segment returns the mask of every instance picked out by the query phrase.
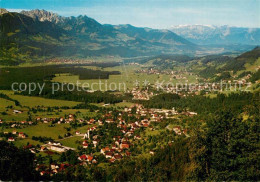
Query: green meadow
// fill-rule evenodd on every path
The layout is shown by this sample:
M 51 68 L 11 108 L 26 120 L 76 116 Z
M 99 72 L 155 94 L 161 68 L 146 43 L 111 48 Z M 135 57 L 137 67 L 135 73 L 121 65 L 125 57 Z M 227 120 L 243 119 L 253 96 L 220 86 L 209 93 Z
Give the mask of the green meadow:
M 1 90 L 0 92 L 1 92 L 7 95 L 11 98 L 15 100 L 18 100 L 22 106 L 34 107 L 39 106 L 52 107 L 59 106 L 57 107 L 66 106 L 71 107 L 80 104 L 80 102 L 69 101 L 61 100 L 49 99 L 38 97 L 31 96 L 15 95 L 13 91 Z
M 58 118 L 70 114 L 76 114 L 78 118 L 89 117 L 93 117 L 97 114 L 94 112 L 90 112 L 89 110 L 85 109 L 54 109 L 51 111 L 47 111 L 48 106 L 49 107 L 65 107 L 63 106 L 72 107 L 77 105 L 81 103 L 79 102 L 61 100 L 49 99 L 39 97 L 16 95 L 11 91 L 2 90 L 0 93 L 3 93 L 7 95 L 11 98 L 20 102 L 21 106 L 16 106 L 14 102 L 6 99 L 0 98 L 0 109 L 1 115 L 0 119 L 2 119 L 5 121 L 20 121 L 27 120 L 29 115 L 28 113 L 29 109 L 29 108 L 33 108 L 39 106 L 41 106 L 41 108 L 47 110 L 45 111 L 39 111 L 35 113 L 31 112 L 30 113 L 30 114 L 33 120 L 37 117 Z M 18 110 L 23 112 L 21 113 L 16 113 L 18 114 L 13 113 L 13 110 Z
M 60 124 L 55 124 L 54 126 L 50 126 L 51 123 L 38 123 L 37 125 L 27 126 L 26 126 L 23 128 L 16 129 L 14 128 L 2 129 L 5 131 L 11 132 L 15 130 L 15 131 L 19 132 L 23 132 L 28 135 L 28 138 L 23 140 L 25 140 L 25 141 L 31 139 L 33 135 L 34 136 L 38 136 L 36 137 L 42 136 L 42 137 L 46 136 L 50 137 L 55 140 L 56 140 L 60 139 L 57 137 L 61 136 L 64 137 L 64 136 L 67 132 L 66 128 L 70 128 L 70 124 L 66 123 Z M 93 125 L 85 125 L 85 126 L 74 129 L 72 127 L 70 131 L 69 131 L 71 134 L 76 136 L 75 133 L 76 131 L 80 131 L 82 133 L 86 133 L 88 129 L 89 128 L 95 126 Z M 20 139 L 22 140 L 24 139 Z
M 74 137 L 70 137 L 59 141 L 62 145 L 74 148 L 76 148 L 80 145 L 75 142 L 79 141 L 84 141 L 82 139 L 84 138 L 81 136 L 72 136 Z M 81 143 L 83 142 L 79 142 Z
M 184 75 L 182 76 L 187 78 L 179 79 L 175 79 L 172 75 L 162 74 L 156 74 L 138 73 L 134 72 L 138 70 L 145 69 L 141 66 L 137 65 L 120 65 L 122 66 L 104 68 L 103 71 L 119 71 L 122 73 L 119 75 L 111 75 L 110 74 L 109 79 L 98 79 L 80 80 L 78 75 L 64 74 L 57 74 L 55 75 L 57 76 L 52 79 L 53 82 L 68 83 L 77 84 L 78 82 L 81 87 L 84 83 L 86 87 L 87 87 L 91 89 L 98 90 L 104 90 L 108 89 L 114 90 L 116 85 L 117 90 L 124 91 L 124 89 L 130 89 L 134 88 L 137 84 L 138 82 L 139 86 L 145 85 L 144 84 L 145 80 L 148 84 L 155 84 L 157 81 L 161 83 L 162 82 L 167 83 L 169 82 L 173 84 L 180 83 L 187 83 L 185 82 L 193 83 L 197 82 L 196 77 L 195 75 L 183 74 Z M 101 84 L 97 84 L 95 83 L 100 83 Z

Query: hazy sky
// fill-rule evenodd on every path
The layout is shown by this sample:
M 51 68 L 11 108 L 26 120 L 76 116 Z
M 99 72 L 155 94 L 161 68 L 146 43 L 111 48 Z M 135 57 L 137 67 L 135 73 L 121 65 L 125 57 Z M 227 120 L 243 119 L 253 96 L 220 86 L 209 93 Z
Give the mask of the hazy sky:
M 131 24 L 135 26 L 158 28 L 168 28 L 173 25 L 186 24 L 196 24 L 219 25 L 226 25 L 244 27 L 260 27 L 260 0 L 0 0 L 0 7 L 8 9 L 10 11 L 19 11 L 23 9 L 29 10 L 34 9 L 46 9 L 44 10 L 52 11 L 64 16 L 71 16 L 86 15 L 95 19 L 101 23 L 116 24 Z

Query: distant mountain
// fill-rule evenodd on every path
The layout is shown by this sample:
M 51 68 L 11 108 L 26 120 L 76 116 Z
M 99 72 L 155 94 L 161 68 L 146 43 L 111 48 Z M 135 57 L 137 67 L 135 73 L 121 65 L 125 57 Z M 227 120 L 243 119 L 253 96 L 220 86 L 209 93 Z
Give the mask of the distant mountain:
M 65 57 L 82 58 L 92 56 L 115 56 L 128 57 L 154 55 L 163 53 L 186 54 L 193 54 L 200 49 L 197 45 L 190 42 L 168 30 L 159 30 L 144 28 L 139 28 L 128 25 L 121 25 L 117 26 L 109 25 L 102 25 L 95 20 L 86 16 L 70 17 L 62 17 L 57 14 L 43 10 L 22 11 L 19 13 L 11 13 L 1 8 L 0 23 L 0 38 L 1 42 L 0 49 L 4 54 L 0 55 L 0 64 L 9 59 L 9 62 L 42 60 L 51 57 Z
M 86 16 L 81 15 L 77 17 L 63 17 L 58 15 L 54 13 L 43 10 L 34 10 L 30 11 L 23 11 L 19 13 L 32 17 L 34 19 L 41 21 L 49 21 L 55 23 L 64 29 L 68 31 L 73 33 L 84 34 L 89 34 L 94 33 L 97 35 L 92 35 L 92 37 L 98 36 L 96 37 L 101 38 L 103 37 L 110 38 L 114 38 L 118 39 L 123 38 L 127 38 L 122 41 L 138 39 L 138 41 L 142 40 L 143 42 L 148 41 L 151 43 L 162 43 L 171 45 L 177 48 L 179 46 L 187 46 L 186 48 L 191 47 L 189 48 L 194 48 L 195 44 L 192 43 L 179 36 L 172 32 L 168 30 L 159 30 L 147 28 L 139 28 L 129 25 L 120 25 L 116 26 L 108 25 L 102 25 L 93 19 Z
M 196 44 L 204 45 L 209 44 L 218 44 L 222 45 L 235 44 L 260 45 L 260 28 L 245 28 L 237 27 L 223 26 L 201 25 L 180 25 L 176 26 L 173 26 L 169 29 L 178 35 L 183 37 L 188 40 Z

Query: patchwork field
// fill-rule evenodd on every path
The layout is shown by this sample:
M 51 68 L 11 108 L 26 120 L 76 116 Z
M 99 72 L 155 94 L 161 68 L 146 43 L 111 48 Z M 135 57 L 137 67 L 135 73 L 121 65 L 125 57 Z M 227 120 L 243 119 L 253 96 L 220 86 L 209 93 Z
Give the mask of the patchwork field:
M 0 119 L 4 120 L 5 121 L 19 121 L 28 120 L 29 114 L 33 120 L 37 117 L 41 117 L 42 118 L 46 117 L 53 118 L 58 118 L 70 114 L 76 114 L 78 118 L 89 117 L 93 117 L 97 114 L 94 112 L 89 112 L 89 110 L 85 109 L 53 109 L 50 111 L 48 111 L 47 107 L 64 107 L 64 106 L 68 107 L 72 107 L 77 105 L 81 103 L 79 102 L 67 101 L 63 100 L 47 99 L 39 97 L 26 96 L 20 95 L 14 95 L 13 91 L 9 91 L 3 90 L 0 93 L 3 93 L 7 95 L 12 99 L 16 100 L 20 102 L 21 106 L 16 106 L 14 102 L 3 98 L 0 98 L 0 109 L 1 115 Z M 27 113 L 29 112 L 29 108 L 34 108 L 38 106 L 40 106 L 41 109 L 45 109 L 45 111 L 39 111 L 35 113 L 33 112 Z M 22 111 L 22 113 L 16 113 L 16 114 L 12 111 L 17 110 Z
M 122 66 L 104 68 L 103 71 L 119 71 L 122 73 L 119 75 L 111 75 L 110 74 L 109 79 L 98 79 L 80 80 L 78 75 L 63 74 L 59 74 L 55 76 L 52 80 L 53 82 L 68 83 L 76 84 L 77 82 L 81 85 L 86 84 L 87 87 L 88 85 L 90 89 L 99 90 L 114 89 L 116 84 L 116 86 L 117 90 L 124 91 L 124 89 L 131 89 L 137 85 L 137 83 L 141 86 L 143 85 L 145 81 L 149 84 L 155 84 L 157 81 L 161 83 L 162 82 L 166 83 L 169 82 L 173 84 L 180 83 L 187 83 L 185 82 L 193 83 L 197 82 L 196 77 L 195 75 L 183 74 L 184 75 L 182 76 L 187 78 L 179 79 L 174 79 L 172 75 L 162 74 L 153 74 L 141 73 L 137 73 L 134 71 L 143 69 L 144 68 L 138 65 L 120 65 Z M 100 82 L 102 84 L 96 84 Z

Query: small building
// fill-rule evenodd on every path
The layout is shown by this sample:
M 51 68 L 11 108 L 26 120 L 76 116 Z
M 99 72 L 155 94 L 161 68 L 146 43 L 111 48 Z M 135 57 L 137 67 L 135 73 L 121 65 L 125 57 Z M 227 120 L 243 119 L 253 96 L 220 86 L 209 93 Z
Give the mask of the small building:
M 9 137 L 8 140 L 8 142 L 14 142 L 16 140 L 12 137 Z
M 21 114 L 23 112 L 19 110 L 13 110 L 13 113 L 16 114 Z
M 121 143 L 120 146 L 121 149 L 128 149 L 130 146 L 128 142 L 125 141 Z
M 86 143 L 84 143 L 83 146 L 84 149 L 88 148 L 88 144 Z

